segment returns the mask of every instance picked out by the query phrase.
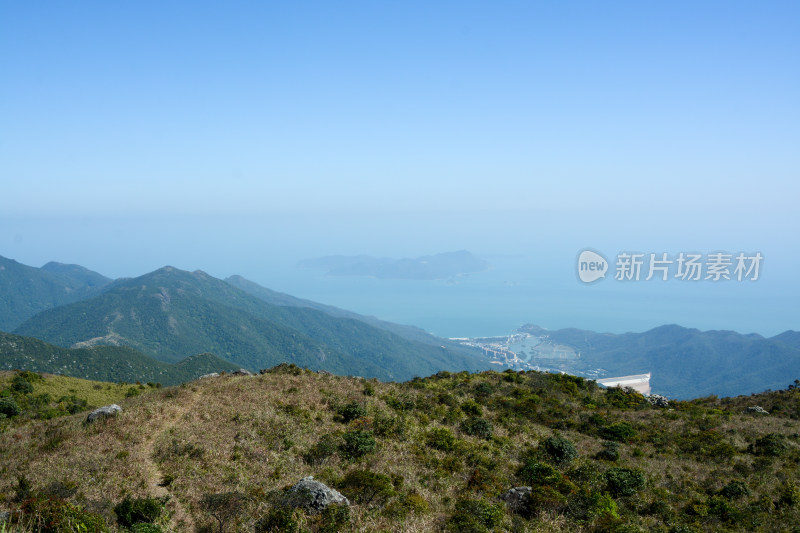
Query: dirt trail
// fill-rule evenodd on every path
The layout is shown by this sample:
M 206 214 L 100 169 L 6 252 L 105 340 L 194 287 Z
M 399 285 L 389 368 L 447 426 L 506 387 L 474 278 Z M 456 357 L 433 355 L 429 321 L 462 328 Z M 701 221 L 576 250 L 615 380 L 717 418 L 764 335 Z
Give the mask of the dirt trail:
M 156 497 L 170 496 L 168 507 L 171 512 L 171 521 L 176 531 L 187 532 L 194 531 L 194 521 L 188 508 L 180 500 L 177 495 L 172 493 L 168 484 L 164 485 L 164 475 L 155 459 L 155 446 L 160 436 L 174 427 L 190 412 L 197 401 L 197 394 L 193 393 L 190 398 L 175 398 L 165 401 L 159 406 L 160 412 L 155 415 L 147 432 L 148 436 L 139 449 L 139 459 L 145 475 L 147 494 Z

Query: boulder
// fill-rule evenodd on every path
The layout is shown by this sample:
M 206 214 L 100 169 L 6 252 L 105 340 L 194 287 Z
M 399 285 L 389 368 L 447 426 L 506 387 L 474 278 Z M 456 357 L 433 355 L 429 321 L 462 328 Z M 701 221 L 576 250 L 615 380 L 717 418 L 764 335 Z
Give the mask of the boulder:
M 241 368 L 231 373 L 232 376 L 252 376 L 253 374 L 249 371 L 245 369 Z
M 759 406 L 751 406 L 746 409 L 747 414 L 760 415 L 767 415 L 770 413 L 767 411 Z
M 198 378 L 196 379 L 201 379 L 214 378 L 219 377 L 220 374 L 215 372 L 207 374 L 201 376 Z
M 500 499 L 506 502 L 510 511 L 516 513 L 523 513 L 527 507 L 533 487 L 528 486 L 520 486 L 508 490 L 501 495 L 500 494 Z
M 0 525 L 2 525 L 9 521 L 10 521 L 10 512 L 0 512 Z
M 648 403 L 657 407 L 669 407 L 669 399 L 661 395 L 655 394 L 650 395 L 646 395 L 645 398 Z
M 110 417 L 115 416 L 120 412 L 122 412 L 122 408 L 114 403 L 110 405 L 101 407 L 90 412 L 86 420 L 87 423 L 91 423 L 98 419 Z
M 287 496 L 287 504 L 293 507 L 300 507 L 313 514 L 321 512 L 327 508 L 330 504 L 339 504 L 350 505 L 349 501 L 344 495 L 333 489 L 318 481 L 314 480 L 313 476 L 308 476 L 299 481 L 298 483 L 289 489 Z

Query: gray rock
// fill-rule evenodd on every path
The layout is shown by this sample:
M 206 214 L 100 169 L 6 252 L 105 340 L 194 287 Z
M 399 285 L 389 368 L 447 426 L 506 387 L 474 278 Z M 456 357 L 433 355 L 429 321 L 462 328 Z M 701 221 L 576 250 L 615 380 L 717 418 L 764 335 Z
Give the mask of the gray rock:
M 220 374 L 215 372 L 207 374 L 206 374 L 199 377 L 196 379 L 201 379 L 214 378 L 219 377 Z
M 287 504 L 294 507 L 301 507 L 311 513 L 318 513 L 322 511 L 332 504 L 339 504 L 350 505 L 349 501 L 344 495 L 333 489 L 318 481 L 314 480 L 313 476 L 308 476 L 301 480 L 289 490 L 289 496 Z
M 9 521 L 10 517 L 10 512 L 0 512 L 0 524 L 4 524 L 5 522 Z
M 517 513 L 523 512 L 527 505 L 533 488 L 529 486 L 521 486 L 512 488 L 500 495 L 500 499 L 506 502 L 510 511 Z
M 249 371 L 245 369 L 241 368 L 240 369 L 232 372 L 231 375 L 234 376 L 252 376 L 253 374 Z
M 669 399 L 661 395 L 655 394 L 645 396 L 646 401 L 652 405 L 659 407 L 669 407 Z
M 751 406 L 746 409 L 746 412 L 750 414 L 759 415 L 769 415 L 769 412 L 759 406 Z
M 114 403 L 110 405 L 101 407 L 91 412 L 87 417 L 86 422 L 91 423 L 98 419 L 110 417 L 115 416 L 120 412 L 122 412 L 122 408 Z

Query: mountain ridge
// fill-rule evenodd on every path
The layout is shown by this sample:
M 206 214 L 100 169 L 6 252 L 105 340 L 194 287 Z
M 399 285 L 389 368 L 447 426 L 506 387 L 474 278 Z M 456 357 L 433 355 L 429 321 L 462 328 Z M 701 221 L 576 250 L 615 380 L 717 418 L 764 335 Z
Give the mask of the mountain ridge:
M 117 280 L 105 288 L 102 294 L 90 299 L 42 312 L 15 329 L 16 334 L 31 336 L 65 347 L 95 339 L 104 342 L 114 334 L 114 342 L 129 345 L 159 360 L 174 362 L 187 354 L 208 351 L 251 370 L 256 370 L 283 362 L 344 374 L 364 375 L 389 380 L 403 380 L 444 370 L 477 370 L 487 368 L 488 363 L 466 351 L 409 340 L 355 319 L 332 316 L 313 308 L 277 306 L 268 303 L 226 282 L 199 270 L 190 272 L 167 266 L 136 278 Z
M 640 333 L 601 333 L 573 328 L 550 331 L 528 323 L 518 331 L 539 335 L 547 335 L 552 341 L 572 347 L 581 354 L 582 365 L 603 368 L 611 377 L 652 372 L 651 386 L 654 391 L 674 398 L 687 398 L 711 394 L 729 396 L 780 388 L 785 384 L 787 376 L 800 375 L 800 333 L 790 331 L 768 338 L 752 333 L 744 334 L 729 330 L 702 330 L 671 324 L 662 325 Z

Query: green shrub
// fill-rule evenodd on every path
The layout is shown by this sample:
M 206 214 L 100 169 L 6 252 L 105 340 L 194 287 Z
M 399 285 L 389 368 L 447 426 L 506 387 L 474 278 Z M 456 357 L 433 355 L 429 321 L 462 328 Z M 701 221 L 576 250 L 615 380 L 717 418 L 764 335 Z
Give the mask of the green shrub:
M 720 490 L 719 494 L 730 500 L 742 498 L 751 494 L 750 490 L 744 482 L 736 480 L 729 483 Z
M 12 418 L 20 414 L 21 410 L 15 399 L 12 397 L 4 397 L 0 399 L 0 415 L 4 415 L 5 417 Z
M 351 518 L 349 506 L 342 504 L 330 504 L 321 513 L 320 527 L 316 530 L 320 533 L 338 533 L 344 530 L 350 523 Z
M 365 470 L 354 470 L 347 473 L 337 486 L 345 496 L 359 504 L 370 505 L 383 505 L 387 499 L 394 495 L 394 487 L 389 476 Z
M 267 514 L 260 518 L 255 525 L 255 533 L 295 533 L 299 530 L 298 510 L 290 507 L 276 506 L 269 510 Z
M 461 499 L 456 504 L 454 513 L 449 519 L 447 523 L 447 530 L 458 533 L 484 533 L 490 531 L 502 523 L 503 513 L 502 509 L 499 505 L 494 505 L 482 500 Z
M 490 395 L 494 392 L 494 388 L 490 383 L 486 382 L 480 382 L 475 388 L 475 392 L 478 397 L 486 397 Z
M 424 498 L 414 491 L 411 491 L 402 495 L 387 505 L 383 512 L 384 515 L 395 518 L 402 518 L 406 516 L 410 513 L 421 514 L 429 511 L 429 504 Z
M 109 529 L 101 516 L 87 511 L 66 501 L 57 499 L 30 498 L 23 503 L 21 508 L 22 516 L 18 519 L 23 523 L 37 524 L 36 533 L 108 533 Z
M 69 395 L 63 396 L 58 399 L 59 407 L 60 408 L 72 414 L 78 413 L 87 409 L 88 405 L 86 400 L 78 397 L 73 394 Z
M 326 434 L 321 437 L 319 441 L 310 448 L 303 456 L 304 461 L 313 466 L 322 464 L 332 455 L 338 450 L 337 437 L 332 434 Z
M 411 411 L 415 408 L 416 404 L 413 398 L 406 396 L 399 398 L 392 396 L 384 396 L 383 399 L 389 407 L 399 412 L 407 412 Z
M 602 517 L 614 519 L 619 519 L 617 504 L 609 494 L 592 493 L 589 498 L 589 516 Z
M 224 531 L 230 523 L 234 523 L 243 514 L 249 498 L 244 494 L 239 492 L 227 492 L 223 493 L 205 493 L 200 502 L 201 508 L 213 517 L 218 523 L 220 533 Z
M 595 456 L 595 458 L 603 460 L 612 461 L 614 462 L 620 459 L 619 447 L 619 443 L 611 441 L 604 441 L 602 444 L 602 448 Z
M 375 450 L 376 446 L 376 442 L 371 431 L 354 431 L 343 434 L 344 443 L 340 445 L 340 452 L 342 456 L 348 459 L 357 459 Z
M 480 404 L 473 400 L 467 400 L 460 405 L 461 411 L 468 416 L 473 417 L 478 417 L 482 415 L 482 408 Z
M 168 498 L 135 498 L 127 497 L 113 508 L 116 515 L 118 523 L 126 528 L 138 523 L 152 523 L 159 519 L 164 511 L 164 507 Z
M 452 431 L 447 428 L 434 428 L 426 434 L 426 442 L 428 446 L 435 449 L 447 452 L 453 451 L 456 443 L 456 438 Z
M 567 497 L 555 488 L 549 485 L 540 485 L 532 487 L 532 491 L 527 502 L 528 508 L 525 514 L 528 516 L 535 516 L 542 511 L 552 513 L 561 513 L 566 509 L 568 502 Z
M 778 504 L 784 507 L 797 507 L 800 503 L 800 488 L 795 481 L 786 481 L 780 486 Z
M 359 418 L 365 417 L 367 414 L 366 408 L 357 402 L 351 402 L 338 409 L 338 415 L 340 416 L 343 423 L 348 423 Z
M 486 439 L 490 439 L 492 437 L 493 429 L 492 424 L 485 419 L 473 417 L 466 420 L 461 423 L 460 426 L 461 431 L 469 435 L 475 436 Z
M 32 393 L 34 389 L 32 384 L 20 374 L 16 374 L 11 380 L 10 385 L 11 390 L 19 394 L 28 394 Z
M 540 449 L 548 460 L 557 467 L 564 467 L 569 465 L 578 455 L 577 450 L 572 442 L 565 438 L 558 435 L 553 435 L 544 440 L 540 445 Z
M 625 468 L 616 467 L 607 471 L 604 476 L 606 480 L 606 488 L 613 496 L 632 496 L 646 487 L 646 477 L 642 471 Z
M 556 485 L 561 481 L 562 475 L 550 465 L 536 461 L 534 457 L 528 457 L 523 463 L 517 472 L 518 477 L 525 483 L 532 486 L 541 485 Z
M 621 442 L 628 442 L 636 437 L 637 433 L 634 427 L 628 422 L 618 422 L 602 428 L 601 428 L 599 432 L 601 436 L 609 440 Z
M 785 454 L 788 450 L 788 446 L 783 435 L 774 433 L 770 433 L 756 440 L 756 442 L 749 447 L 749 451 L 755 455 L 771 457 L 779 457 Z
M 17 482 L 15 489 L 15 496 L 13 501 L 17 502 L 21 502 L 26 500 L 31 497 L 32 491 L 32 487 L 30 481 L 23 475 L 18 477 Z

